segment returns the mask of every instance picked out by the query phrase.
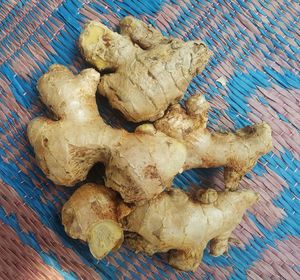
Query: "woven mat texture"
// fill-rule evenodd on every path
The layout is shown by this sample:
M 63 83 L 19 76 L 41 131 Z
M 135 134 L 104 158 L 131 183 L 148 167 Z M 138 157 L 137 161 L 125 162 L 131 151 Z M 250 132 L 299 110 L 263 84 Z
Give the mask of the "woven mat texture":
M 143 1 L 133 0 L 90 0 L 86 1 L 70 0 L 0 0 L 0 87 L 1 115 L 0 178 L 0 279 L 184 279 L 300 279 L 300 215 L 299 191 L 300 113 L 299 104 L 300 94 L 299 55 L 300 1 L 270 0 L 234 0 L 230 1 L 162 0 Z M 148 257 L 135 254 L 124 247 L 99 262 L 92 257 L 86 245 L 67 237 L 60 222 L 60 209 L 74 190 L 56 186 L 46 178 L 36 164 L 33 153 L 26 136 L 26 126 L 31 119 L 47 112 L 40 100 L 35 86 L 38 78 L 55 62 L 66 65 L 76 72 L 86 67 L 78 49 L 77 41 L 84 23 L 92 18 L 100 20 L 111 28 L 116 28 L 120 19 L 127 15 L 132 15 L 154 25 L 165 34 L 189 40 L 202 39 L 215 54 L 203 73 L 194 78 L 186 93 L 186 97 L 200 90 L 204 92 L 212 107 L 209 117 L 210 129 L 235 129 L 264 120 L 272 126 L 275 150 L 262 158 L 241 183 L 241 187 L 254 189 L 260 193 L 261 199 L 247 214 L 235 231 L 242 244 L 231 245 L 227 255 L 214 258 L 205 250 L 203 262 L 196 273 L 183 273 L 170 268 L 162 256 Z M 195 186 L 224 188 L 221 169 L 190 170 L 175 178 L 174 184 L 185 189 Z M 102 112 L 112 125 L 130 127 L 106 105 Z

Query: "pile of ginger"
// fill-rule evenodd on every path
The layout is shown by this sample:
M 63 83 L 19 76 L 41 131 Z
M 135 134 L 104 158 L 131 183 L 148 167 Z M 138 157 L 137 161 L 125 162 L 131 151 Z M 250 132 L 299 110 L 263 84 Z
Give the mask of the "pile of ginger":
M 210 242 L 210 253 L 216 257 L 227 251 L 232 232 L 241 220 L 246 210 L 258 200 L 258 194 L 251 190 L 238 190 L 238 186 L 243 177 L 256 163 L 259 158 L 271 150 L 272 146 L 271 130 L 268 124 L 262 123 L 246 127 L 235 132 L 211 132 L 207 127 L 209 105 L 202 94 L 192 95 L 182 107 L 178 103 L 192 78 L 203 70 L 212 53 L 201 41 L 183 41 L 179 39 L 165 37 L 157 30 L 132 17 L 126 17 L 120 21 L 120 33 L 115 33 L 99 22 L 93 21 L 86 24 L 79 38 L 80 49 L 86 60 L 96 68 L 86 69 L 75 75 L 63 65 L 53 65 L 39 80 L 37 86 L 41 100 L 52 112 L 53 118 L 39 117 L 31 121 L 28 127 L 28 138 L 34 150 L 38 164 L 48 178 L 58 185 L 73 186 L 86 180 L 89 172 L 96 163 L 102 163 L 105 167 L 105 184 L 86 183 L 79 187 L 65 204 L 62 210 L 62 222 L 69 237 L 86 241 L 93 256 L 98 259 L 119 248 L 123 242 L 134 251 L 152 255 L 159 252 L 168 252 L 170 265 L 184 271 L 195 271 L 199 265 L 206 245 Z M 172 188 L 172 181 L 177 174 L 192 168 L 206 168 L 224 166 L 225 191 L 216 191 L 212 189 L 201 189 L 193 196 L 181 190 Z M 108 99 L 113 108 L 118 109 L 129 121 L 142 122 L 132 133 L 106 124 L 99 113 L 96 101 L 96 91 Z

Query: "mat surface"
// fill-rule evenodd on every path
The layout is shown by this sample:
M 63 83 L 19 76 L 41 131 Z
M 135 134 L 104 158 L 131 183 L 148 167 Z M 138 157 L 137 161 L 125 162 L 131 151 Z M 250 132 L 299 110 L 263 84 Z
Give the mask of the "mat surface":
M 190 279 L 300 279 L 300 243 L 299 163 L 300 94 L 299 55 L 300 1 L 242 0 L 231 1 L 161 0 L 146 1 L 130 0 L 117 1 L 37 0 L 8 1 L 0 0 L 0 61 L 1 119 L 0 174 L 1 178 L 0 199 L 0 279 Z M 186 39 L 203 39 L 214 54 L 205 71 L 194 79 L 187 91 L 186 97 L 200 90 L 204 92 L 212 107 L 209 120 L 211 129 L 236 129 L 255 122 L 266 121 L 273 127 L 274 151 L 260 159 L 258 163 L 242 182 L 241 187 L 254 189 L 261 194 L 261 200 L 249 212 L 235 232 L 242 244 L 231 246 L 227 255 L 215 259 L 205 252 L 203 262 L 196 273 L 182 273 L 169 267 L 161 256 L 151 258 L 135 254 L 123 247 L 98 263 L 90 254 L 86 245 L 67 237 L 60 222 L 60 212 L 62 205 L 74 190 L 56 186 L 45 177 L 36 164 L 32 150 L 26 137 L 26 126 L 31 119 L 45 113 L 45 108 L 40 101 L 35 86 L 38 78 L 55 62 L 69 66 L 74 72 L 86 67 L 78 50 L 76 41 L 85 22 L 90 19 L 98 19 L 112 28 L 116 27 L 120 18 L 130 14 L 154 25 L 166 34 Z M 191 170 L 175 178 L 174 185 L 187 189 L 191 186 L 210 186 L 223 188 L 222 170 Z M 111 123 L 117 126 L 126 126 L 125 122 L 114 115 L 108 107 L 103 112 Z

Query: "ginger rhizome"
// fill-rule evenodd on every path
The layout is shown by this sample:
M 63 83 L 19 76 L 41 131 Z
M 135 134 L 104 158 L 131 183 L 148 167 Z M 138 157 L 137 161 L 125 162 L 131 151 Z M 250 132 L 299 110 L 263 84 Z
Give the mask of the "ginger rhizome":
M 256 163 L 258 159 L 272 149 L 272 142 L 271 129 L 269 125 L 265 123 L 257 124 L 240 129 L 234 133 L 226 132 L 211 132 L 206 128 L 208 118 L 207 114 L 209 106 L 203 95 L 198 94 L 189 98 L 186 103 L 186 110 L 178 104 L 170 106 L 164 117 L 155 122 L 156 129 L 163 132 L 169 136 L 182 142 L 185 146 L 187 150 L 187 155 L 183 169 L 200 168 L 206 168 L 224 166 L 224 175 L 225 185 L 227 189 L 236 189 L 241 179 Z
M 43 75 L 38 82 L 38 89 L 42 100 L 52 111 L 57 118 L 53 120 L 43 117 L 37 118 L 30 123 L 28 129 L 28 134 L 30 142 L 34 148 L 37 160 L 44 173 L 56 184 L 71 186 L 85 179 L 92 166 L 98 162 L 105 163 L 106 185 L 120 193 L 124 201 L 134 203 L 152 198 L 171 185 L 176 174 L 184 170 L 193 168 L 225 166 L 225 178 L 226 188 L 235 189 L 243 175 L 250 170 L 260 156 L 269 151 L 272 146 L 271 131 L 267 124 L 259 124 L 239 130 L 236 134 L 230 133 L 210 133 L 206 128 L 208 104 L 202 96 L 197 95 L 188 99 L 186 111 L 178 105 L 171 106 L 164 117 L 155 122 L 155 127 L 151 124 L 145 124 L 138 127 L 134 133 L 130 133 L 122 129 L 115 129 L 104 123 L 98 111 L 95 95 L 100 76 L 98 72 L 92 69 L 85 69 L 77 77 L 64 66 L 55 65 L 50 68 L 49 72 Z
M 62 221 L 65 227 L 66 234 L 75 239 L 79 239 L 87 242 L 92 254 L 96 259 L 100 259 L 106 256 L 111 251 L 113 251 L 119 248 L 123 242 L 124 237 L 123 232 L 118 221 L 119 217 L 122 217 L 122 203 L 119 197 L 117 197 L 116 193 L 105 187 L 98 187 L 93 184 L 86 184 L 78 189 L 64 205 L 62 212 Z
M 78 189 L 64 206 L 62 219 L 66 232 L 72 237 L 87 241 L 94 256 L 100 258 L 108 253 L 109 249 L 113 249 L 120 245 L 123 236 L 120 232 L 126 231 L 125 238 L 127 245 L 137 252 L 143 252 L 149 255 L 160 252 L 169 252 L 169 263 L 173 266 L 182 270 L 196 270 L 201 261 L 204 249 L 210 240 L 210 253 L 215 256 L 221 255 L 228 250 L 228 243 L 232 232 L 241 220 L 244 213 L 258 198 L 258 194 L 250 190 L 243 190 L 231 192 L 220 192 L 210 189 L 200 193 L 196 200 L 191 199 L 183 190 L 173 189 L 162 193 L 142 205 L 129 207 L 117 198 L 112 190 L 99 185 L 89 184 Z M 111 222 L 117 227 L 111 227 Z
M 42 100 L 55 115 L 56 119 L 41 117 L 35 119 L 29 124 L 28 131 L 29 140 L 34 149 L 38 163 L 45 174 L 56 184 L 71 186 L 85 179 L 92 166 L 99 161 L 105 164 L 106 186 L 118 191 L 126 202 L 136 202 L 149 199 L 161 192 L 167 187 L 171 186 L 173 178 L 182 168 L 186 155 L 186 149 L 182 143 L 155 130 L 152 125 L 143 125 L 137 128 L 136 133 L 130 133 L 122 129 L 115 129 L 106 124 L 102 119 L 98 111 L 95 95 L 100 75 L 95 69 L 86 69 L 76 76 L 64 66 L 54 65 L 39 79 L 37 87 Z
M 129 16 L 120 21 L 120 34 L 112 31 L 99 22 L 93 21 L 86 24 L 79 41 L 81 51 L 86 60 L 97 67 L 100 71 L 104 70 L 111 72 L 102 77 L 99 86 L 99 90 L 102 95 L 107 97 L 112 106 L 122 112 L 127 119 L 135 122 L 146 121 L 153 121 L 161 117 L 170 104 L 174 104 L 183 97 L 184 92 L 194 75 L 202 71 L 211 54 L 207 47 L 200 41 L 191 41 L 185 42 L 179 39 L 165 37 L 157 30 L 141 21 Z

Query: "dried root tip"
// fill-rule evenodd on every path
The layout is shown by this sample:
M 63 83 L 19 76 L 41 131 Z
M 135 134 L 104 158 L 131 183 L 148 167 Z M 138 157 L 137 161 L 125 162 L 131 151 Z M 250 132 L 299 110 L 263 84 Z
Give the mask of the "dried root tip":
M 241 244 L 241 241 L 238 239 L 234 237 L 230 237 L 228 240 L 228 243 L 234 244 L 238 245 Z
M 192 96 L 186 101 L 186 103 L 187 111 L 189 115 L 200 115 L 207 114 L 207 112 L 210 106 L 208 102 L 206 100 L 204 95 L 202 94 L 196 94 Z
M 181 250 L 173 250 L 169 252 L 169 259 L 168 261 L 170 265 L 174 267 L 183 271 L 196 271 L 202 259 L 203 251 L 204 250 L 179 251 Z
M 201 203 L 208 204 L 214 203 L 218 198 L 218 194 L 216 190 L 212 189 L 209 189 L 205 190 L 199 190 L 197 193 L 197 200 L 201 202 Z
M 228 238 L 221 239 L 215 238 L 210 241 L 210 254 L 215 257 L 220 256 L 227 252 L 228 250 Z
M 245 172 L 238 172 L 231 168 L 227 167 L 225 167 L 224 170 L 224 178 L 225 186 L 226 190 L 230 190 L 233 191 L 237 189 L 240 182 L 245 174 Z
M 120 247 L 123 242 L 124 237 L 123 236 L 123 231 L 121 227 L 117 223 L 110 220 L 103 220 L 93 225 L 89 231 L 87 238 L 88 245 L 93 256 L 97 259 L 101 259 L 112 251 L 116 250 Z
M 260 196 L 259 193 L 249 190 L 242 190 L 244 193 L 245 203 L 248 203 L 249 206 L 248 207 L 252 205 L 258 201 Z
M 149 26 L 143 22 L 131 16 L 127 16 L 120 21 L 120 24 L 121 34 L 128 35 L 134 43 L 138 44 L 142 49 L 148 49 L 156 45 L 161 44 L 165 42 L 168 42 L 168 39 L 163 36 L 160 32 L 151 26 L 149 24 Z
M 208 111 L 210 107 L 209 103 L 206 100 L 203 94 L 197 94 L 192 96 L 186 101 L 186 106 L 187 114 L 190 116 L 196 116 L 198 120 L 198 123 L 202 125 L 201 126 L 202 128 L 206 128 L 207 123 L 208 119 Z

